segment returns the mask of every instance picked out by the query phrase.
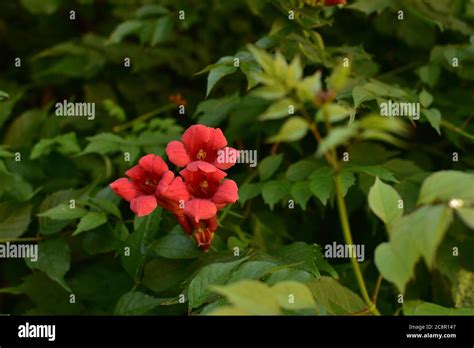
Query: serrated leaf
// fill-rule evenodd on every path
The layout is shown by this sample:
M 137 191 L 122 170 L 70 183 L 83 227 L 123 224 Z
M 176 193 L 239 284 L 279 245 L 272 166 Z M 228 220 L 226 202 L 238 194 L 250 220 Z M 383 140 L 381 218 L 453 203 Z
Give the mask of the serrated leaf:
M 456 212 L 463 222 L 470 228 L 474 230 L 474 208 L 459 208 L 455 210 L 457 211 Z
M 403 314 L 409 316 L 470 316 L 474 316 L 474 308 L 449 308 L 445 307 L 432 303 L 420 301 L 412 301 L 414 300 L 404 302 L 403 307 Z
M 321 81 L 321 73 L 322 72 L 318 71 L 311 76 L 305 77 L 297 86 L 296 91 L 298 98 L 305 102 L 309 102 L 313 101 L 317 93 L 321 90 L 322 86 Z
M 331 104 L 325 105 L 317 112 L 316 117 L 316 122 L 324 122 L 326 119 L 326 114 L 329 122 L 338 122 L 345 119 L 349 117 L 351 113 L 351 109 L 349 107 L 338 104 L 333 103 Z
M 121 296 L 117 303 L 114 313 L 116 315 L 142 315 L 146 313 L 160 305 L 170 299 L 163 299 L 154 297 L 141 292 L 131 292 L 125 294 Z
M 291 185 L 288 181 L 284 180 L 273 180 L 267 182 L 263 184 L 262 189 L 262 196 L 266 204 L 270 205 L 270 209 L 273 210 L 275 204 L 290 194 Z
M 84 216 L 88 211 L 81 207 L 70 208 L 70 206 L 66 204 L 61 204 L 37 215 L 41 217 L 47 217 L 56 220 L 68 220 L 80 218 Z
M 72 235 L 74 236 L 86 231 L 93 229 L 102 225 L 107 222 L 107 218 L 106 215 L 102 212 L 87 212 L 81 219 L 76 229 Z
M 274 268 L 280 266 L 274 262 L 266 261 L 248 261 L 240 266 L 238 269 L 233 272 L 229 280 L 228 279 L 228 284 L 243 280 L 247 280 L 252 279 L 258 280 L 265 276 L 270 270 Z
M 299 181 L 306 180 L 315 169 L 319 166 L 319 163 L 313 160 L 302 160 L 297 162 L 290 165 L 287 170 L 286 174 L 286 178 L 291 181 Z
M 0 239 L 7 239 L 20 237 L 27 229 L 31 221 L 31 217 L 30 217 L 32 208 L 31 204 L 16 204 L 12 202 L 6 202 L 0 203 Z
M 37 269 L 47 274 L 49 278 L 55 281 L 68 291 L 71 292 L 70 288 L 66 283 L 64 279 L 65 274 L 69 271 L 70 265 L 70 250 L 69 245 L 65 240 L 57 238 L 59 239 L 52 239 L 40 242 L 38 245 L 38 258 L 36 262 L 34 262 L 29 259 L 24 259 L 30 269 Z
M 317 155 L 321 156 L 329 150 L 334 149 L 338 146 L 345 144 L 354 136 L 357 134 L 357 129 L 354 127 L 338 127 L 332 129 L 326 138 L 324 138 L 318 146 Z
M 297 203 L 301 206 L 304 211 L 306 208 L 307 203 L 311 197 L 312 195 L 309 184 L 307 181 L 300 181 L 302 182 L 297 182 L 293 184 L 290 191 L 291 195 L 295 201 Z
M 322 167 L 315 170 L 311 175 L 309 179 L 309 186 L 312 193 L 320 200 L 323 205 L 326 205 L 327 201 L 334 186 L 333 174 L 332 170 L 328 167 Z
M 191 281 L 188 287 L 189 307 L 192 309 L 200 306 L 208 301 L 211 296 L 210 285 L 222 285 L 226 283 L 229 278 L 232 271 L 239 265 L 247 259 L 243 258 L 232 262 L 222 263 L 214 263 L 203 267 Z

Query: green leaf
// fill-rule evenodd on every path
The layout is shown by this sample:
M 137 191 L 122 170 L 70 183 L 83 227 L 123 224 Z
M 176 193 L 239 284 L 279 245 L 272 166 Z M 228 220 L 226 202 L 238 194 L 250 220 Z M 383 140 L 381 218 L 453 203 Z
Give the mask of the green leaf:
M 279 266 L 279 265 L 273 262 L 265 261 L 250 261 L 243 264 L 236 270 L 232 274 L 229 280 L 228 279 L 228 284 L 243 280 L 247 280 L 252 279 L 259 280 L 267 274 L 271 270 Z
M 243 205 L 244 205 L 246 201 L 253 198 L 257 196 L 261 193 L 261 188 L 262 184 L 260 183 L 246 183 L 248 184 L 243 184 L 239 189 L 239 202 Z
M 349 171 L 356 173 L 363 173 L 376 177 L 378 177 L 383 180 L 398 183 L 398 181 L 393 174 L 393 173 L 386 169 L 380 166 L 376 165 L 347 165 L 345 168 Z
M 323 205 L 326 205 L 327 201 L 334 186 L 334 182 L 333 177 L 334 175 L 332 171 L 329 167 L 322 167 L 315 170 L 311 175 L 309 179 L 309 186 L 312 193 L 320 200 Z
M 358 0 L 345 7 L 345 8 L 356 10 L 363 12 L 367 15 L 369 15 L 374 12 L 376 12 L 379 14 L 385 9 L 388 7 L 391 7 L 393 1 L 389 0 L 380 0 L 375 2 L 371 0 Z
M 200 103 L 199 104 L 193 117 L 199 116 L 199 123 L 209 126 L 216 126 L 223 121 L 230 111 L 236 107 L 240 99 L 238 92 L 237 92 L 232 95 L 217 99 L 209 99 Z
M 70 265 L 70 250 L 69 245 L 65 240 L 57 238 L 58 239 L 51 239 L 38 243 L 38 258 L 36 262 L 34 262 L 29 259 L 24 259 L 30 269 L 37 269 L 47 274 L 49 278 L 55 281 L 63 287 L 66 291 L 72 292 L 64 279 L 65 274 L 69 271 Z
M 263 184 L 262 189 L 262 196 L 266 204 L 270 205 L 271 210 L 273 210 L 274 205 L 282 199 L 289 195 L 291 187 L 290 181 L 282 180 L 273 180 L 267 182 Z
M 312 102 L 317 94 L 322 88 L 321 79 L 321 73 L 322 72 L 318 71 L 311 76 L 305 77 L 297 86 L 296 92 L 299 99 L 304 102 Z
M 301 206 L 304 211 L 306 208 L 307 203 L 311 197 L 312 196 L 312 192 L 311 192 L 309 183 L 306 181 L 301 181 L 293 184 L 290 191 L 291 195 L 295 201 L 297 203 Z
M 284 98 L 270 105 L 265 112 L 258 117 L 258 120 L 262 121 L 266 120 L 270 120 L 279 119 L 290 116 L 290 106 L 293 107 L 293 112 L 296 111 L 297 105 L 292 99 L 288 98 Z
M 87 231 L 95 228 L 102 225 L 107 222 L 107 218 L 106 215 L 102 212 L 87 212 L 81 219 L 76 229 L 72 235 L 73 236 L 77 235 L 85 231 Z
M 297 162 L 290 165 L 287 170 L 286 174 L 286 178 L 291 181 L 299 181 L 306 180 L 315 169 L 319 166 L 319 163 L 313 160 L 302 160 Z
M 272 100 L 279 99 L 285 96 L 287 91 L 286 90 L 283 85 L 274 85 L 270 86 L 267 86 L 258 88 L 254 90 L 250 93 L 251 96 L 261 98 L 267 100 Z
M 41 217 L 47 217 L 56 220 L 68 220 L 80 218 L 84 216 L 88 212 L 84 208 L 80 207 L 70 208 L 70 206 L 66 204 L 60 204 L 44 212 L 37 215 Z
M 30 217 L 32 208 L 31 204 L 17 204 L 9 201 L 0 203 L 0 239 L 7 239 L 20 237 L 27 229 L 31 221 L 31 217 Z
M 148 288 L 156 292 L 161 292 L 170 289 L 174 289 L 189 276 L 188 266 L 189 266 L 188 262 L 184 260 L 177 260 L 161 258 L 156 258 L 145 264 L 142 283 Z
M 423 206 L 411 214 L 403 216 L 394 222 L 389 228 L 390 240 L 388 243 L 383 243 L 378 246 L 375 251 L 375 264 L 384 278 L 396 285 L 399 290 L 403 293 L 406 285 L 413 275 L 415 266 L 421 256 L 430 268 L 433 264 L 436 251 L 444 236 L 452 220 L 452 209 L 439 205 L 436 206 Z
M 162 299 L 151 296 L 141 292 L 132 292 L 124 294 L 117 303 L 114 313 L 116 315 L 141 315 L 145 314 L 163 303 L 170 299 Z
M 196 246 L 195 242 L 182 232 L 180 233 L 171 233 L 160 239 L 152 250 L 158 255 L 165 258 L 174 259 L 193 259 L 202 256 L 202 251 Z
M 237 68 L 233 64 L 233 57 L 228 56 L 221 58 L 214 64 L 209 73 L 207 81 L 207 86 L 206 97 L 209 95 L 215 85 L 219 80 L 225 76 L 233 73 L 237 71 Z
M 431 94 L 429 93 L 424 89 L 420 92 L 419 96 L 419 100 L 422 106 L 425 108 L 429 107 L 433 101 L 433 98 Z
M 460 200 L 464 202 L 464 204 L 474 204 L 474 174 L 469 173 L 465 173 L 458 171 L 449 170 L 445 171 L 440 171 L 432 174 L 423 182 L 418 199 L 418 204 L 429 204 L 437 202 L 447 202 L 454 199 Z
M 438 109 L 432 108 L 430 109 L 422 109 L 422 113 L 428 120 L 431 126 L 436 130 L 439 135 L 441 135 L 440 126 L 441 126 L 442 116 Z
M 151 46 L 154 46 L 158 44 L 169 40 L 172 32 L 173 24 L 173 20 L 171 16 L 165 16 L 156 20 L 156 21 L 150 43 Z
M 370 189 L 368 196 L 369 207 L 373 212 L 376 215 L 387 225 L 391 225 L 394 221 L 403 215 L 403 208 L 399 208 L 399 201 L 401 198 L 397 191 L 391 186 L 384 183 L 377 177 L 376 178 L 375 183 Z
M 338 65 L 332 72 L 328 79 L 328 87 L 332 90 L 336 92 L 336 93 L 342 90 L 346 85 L 347 84 L 350 72 L 350 67 L 346 67 L 342 65 Z
M 474 308 L 449 308 L 445 307 L 432 303 L 420 301 L 405 301 L 403 305 L 403 311 L 404 315 L 409 316 L 466 316 L 470 316 L 474 315 Z
M 247 45 L 247 48 L 264 71 L 268 72 L 272 72 L 273 68 L 273 60 L 271 55 L 264 50 L 258 47 L 251 45 Z
M 458 208 L 457 210 L 456 208 L 456 212 L 463 222 L 470 228 L 474 230 L 474 208 Z M 1 231 L 0 233 L 1 235 Z
M 9 95 L 5 92 L 0 90 L 0 101 L 2 101 L 10 98 Z
M 305 136 L 307 132 L 309 127 L 307 121 L 303 118 L 299 116 L 293 116 L 287 120 L 282 126 L 277 134 L 267 139 L 267 143 L 282 142 L 291 142 L 296 141 L 301 139 Z
M 249 313 L 253 315 L 277 315 L 281 314 L 280 306 L 277 299 L 272 290 L 264 283 L 252 280 L 246 280 L 223 287 L 224 286 L 213 286 L 212 290 L 217 293 L 226 297 L 228 301 L 241 311 Z
M 297 242 L 283 247 L 277 250 L 273 255 L 285 263 L 294 265 L 297 268 L 305 271 L 316 277 L 321 276 L 320 271 L 324 271 L 332 276 L 338 278 L 337 274 L 330 264 L 325 260 L 321 252 L 320 247 L 315 244 L 307 244 L 303 242 Z
M 60 5 L 61 1 L 62 0 L 44 0 L 40 1 L 32 0 L 21 0 L 21 3 L 30 13 L 35 14 L 45 14 L 49 15 L 54 13 Z
M 122 41 L 124 37 L 134 34 L 136 34 L 144 28 L 145 22 L 138 20 L 129 20 L 119 24 L 111 34 L 109 40 L 112 43 L 118 43 Z
M 348 142 L 350 138 L 351 138 L 357 134 L 357 129 L 354 127 L 338 127 L 332 129 L 326 138 L 324 138 L 318 147 L 317 155 L 321 156 L 328 151 L 335 148 L 340 145 L 342 145 Z
M 363 102 L 375 99 L 375 95 L 371 92 L 367 90 L 360 86 L 356 86 L 352 91 L 352 95 L 354 103 L 354 108 L 358 108 Z
M 155 209 L 152 213 L 146 216 L 138 218 L 138 216 L 134 222 L 134 230 L 128 237 L 123 247 L 121 254 L 121 258 L 122 264 L 129 275 L 134 279 L 137 277 L 138 272 L 144 261 L 146 250 L 145 246 L 147 241 L 158 229 L 161 219 L 161 209 Z
M 341 175 L 342 189 L 343 195 L 344 197 L 347 193 L 350 187 L 354 185 L 356 180 L 354 175 L 352 172 L 348 171 L 344 168 L 342 169 Z
M 120 151 L 123 146 L 127 145 L 127 142 L 119 136 L 114 134 L 108 133 L 101 133 L 94 136 L 86 138 L 90 142 L 86 147 L 81 153 L 82 155 L 90 153 L 108 154 Z
M 307 285 L 316 300 L 317 304 L 323 307 L 329 314 L 334 315 L 350 314 L 358 312 L 366 308 L 366 306 L 362 299 L 356 294 L 347 288 L 343 286 L 336 280 L 332 278 L 323 276 L 322 278 L 316 279 L 309 283 Z
M 281 164 L 283 160 L 283 154 L 279 154 L 277 155 L 271 155 L 267 157 L 262 161 L 258 167 L 259 176 L 261 181 L 265 181 L 267 180 L 277 171 Z
M 49 139 L 42 139 L 34 146 L 30 155 L 30 159 L 35 159 L 48 154 L 55 150 L 64 155 L 70 155 L 78 153 L 81 151 L 77 141 L 76 134 L 71 132 L 63 135 L 59 135 L 53 138 Z
M 325 105 L 317 112 L 316 117 L 316 122 L 324 122 L 326 119 L 326 114 L 329 122 L 338 122 L 345 119 L 350 116 L 351 110 L 349 107 L 338 104 L 333 103 L 331 104 Z M 346 128 L 349 129 L 351 128 Z
M 111 201 L 107 199 L 95 197 L 91 198 L 90 202 L 106 213 L 108 213 L 120 219 L 122 218 L 120 211 L 116 204 L 115 204 Z
M 314 309 L 316 309 L 316 303 L 309 288 L 305 285 L 295 281 L 285 281 L 275 284 L 271 289 L 273 293 L 276 297 L 278 302 L 281 307 L 287 310 Z
M 247 259 L 243 258 L 232 262 L 222 263 L 215 263 L 202 267 L 197 274 L 191 281 L 188 287 L 189 307 L 192 309 L 200 306 L 208 301 L 212 295 L 210 289 L 210 285 L 222 285 L 226 283 L 230 276 L 232 271 L 239 265 Z

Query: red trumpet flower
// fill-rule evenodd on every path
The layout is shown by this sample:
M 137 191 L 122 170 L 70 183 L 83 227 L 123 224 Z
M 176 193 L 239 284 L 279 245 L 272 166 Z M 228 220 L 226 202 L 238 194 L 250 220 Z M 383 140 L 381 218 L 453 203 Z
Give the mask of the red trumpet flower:
M 212 164 L 221 169 L 227 169 L 231 167 L 236 163 L 238 156 L 237 150 L 226 146 L 227 141 L 221 130 L 201 125 L 193 125 L 186 130 L 182 137 L 182 142 L 176 141 L 171 141 L 166 148 L 166 152 L 170 161 L 179 167 L 183 167 L 194 161 L 204 161 Z

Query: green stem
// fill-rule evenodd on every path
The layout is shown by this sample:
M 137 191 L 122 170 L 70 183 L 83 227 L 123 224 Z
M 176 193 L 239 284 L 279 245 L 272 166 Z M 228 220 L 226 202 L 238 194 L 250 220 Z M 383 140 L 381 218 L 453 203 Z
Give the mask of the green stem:
M 469 139 L 474 141 L 474 135 L 468 133 L 464 131 L 460 128 L 445 120 L 441 120 L 441 125 L 448 129 L 457 133 Z
M 13 238 L 9 239 L 9 238 L 4 239 L 0 239 L 0 243 L 13 242 L 35 242 L 40 241 L 44 238 L 40 237 L 25 237 L 21 238 Z
M 347 211 L 343 195 L 342 182 L 340 173 L 337 173 L 335 179 L 337 200 L 337 204 L 341 223 L 345 242 L 348 245 L 354 245 L 351 233 L 350 228 Z M 351 263 L 362 297 L 364 301 L 367 305 L 369 310 L 375 315 L 380 315 L 380 313 L 377 309 L 375 304 L 371 300 L 368 293 L 359 264 L 354 254 L 351 254 Z
M 139 122 L 143 122 L 159 114 L 173 109 L 176 108 L 176 104 L 172 103 L 171 104 L 167 104 L 140 116 L 128 122 L 114 127 L 113 130 L 115 132 L 120 132 L 126 129 L 131 127 L 137 123 Z

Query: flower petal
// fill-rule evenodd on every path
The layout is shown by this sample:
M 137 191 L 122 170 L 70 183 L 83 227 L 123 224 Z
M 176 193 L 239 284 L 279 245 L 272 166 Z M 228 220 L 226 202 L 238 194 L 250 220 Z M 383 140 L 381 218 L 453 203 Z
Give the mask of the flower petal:
M 214 160 L 214 164 L 217 168 L 225 170 L 230 168 L 231 167 L 236 163 L 239 156 L 239 152 L 235 149 L 230 147 L 226 147 L 218 151 L 218 155 L 215 161 Z
M 212 200 L 216 205 L 221 210 L 225 205 L 236 202 L 239 198 L 238 191 L 238 187 L 234 180 L 225 180 L 219 186 L 217 190 L 212 199 Z
M 182 141 L 184 145 L 188 151 L 188 153 L 191 157 L 198 152 L 203 145 L 208 143 L 211 137 L 212 128 L 201 125 L 193 125 L 187 129 L 184 133 L 182 137 Z M 191 158 L 192 160 L 197 158 Z
M 204 220 L 209 219 L 214 216 L 217 212 L 217 208 L 215 204 L 211 201 L 206 199 L 192 199 L 185 204 L 185 214 L 193 219 L 197 222 Z
M 167 145 L 166 149 L 166 153 L 170 162 L 171 162 L 177 166 L 182 167 L 186 166 L 191 160 L 184 145 L 181 142 L 177 141 L 172 141 Z
M 139 166 L 148 172 L 157 175 L 155 176 L 160 176 L 169 169 L 167 165 L 161 157 L 153 154 L 150 154 L 143 157 L 139 160 Z
M 223 148 L 227 145 L 227 141 L 221 129 L 219 128 L 209 128 L 212 130 L 210 139 L 209 140 L 209 144 L 208 146 L 214 150 L 218 150 Z
M 131 202 L 130 206 L 132 211 L 138 215 L 139 217 L 147 215 L 151 213 L 157 206 L 157 201 L 154 195 L 143 195 L 145 196 L 140 196 L 133 199 Z
M 116 180 L 108 186 L 118 195 L 124 199 L 129 202 L 133 199 L 141 195 L 140 191 L 138 189 L 135 185 L 126 178 L 121 178 Z
M 133 181 L 138 182 L 145 182 L 145 181 L 147 178 L 147 174 L 143 168 L 141 166 L 137 165 L 124 172 L 126 173 L 124 174 L 133 180 Z
M 175 202 L 183 201 L 185 202 L 189 200 L 190 196 L 188 190 L 181 177 L 176 177 L 175 179 L 173 172 L 167 170 L 164 174 L 159 184 L 158 183 L 156 194 L 163 197 L 171 200 Z

